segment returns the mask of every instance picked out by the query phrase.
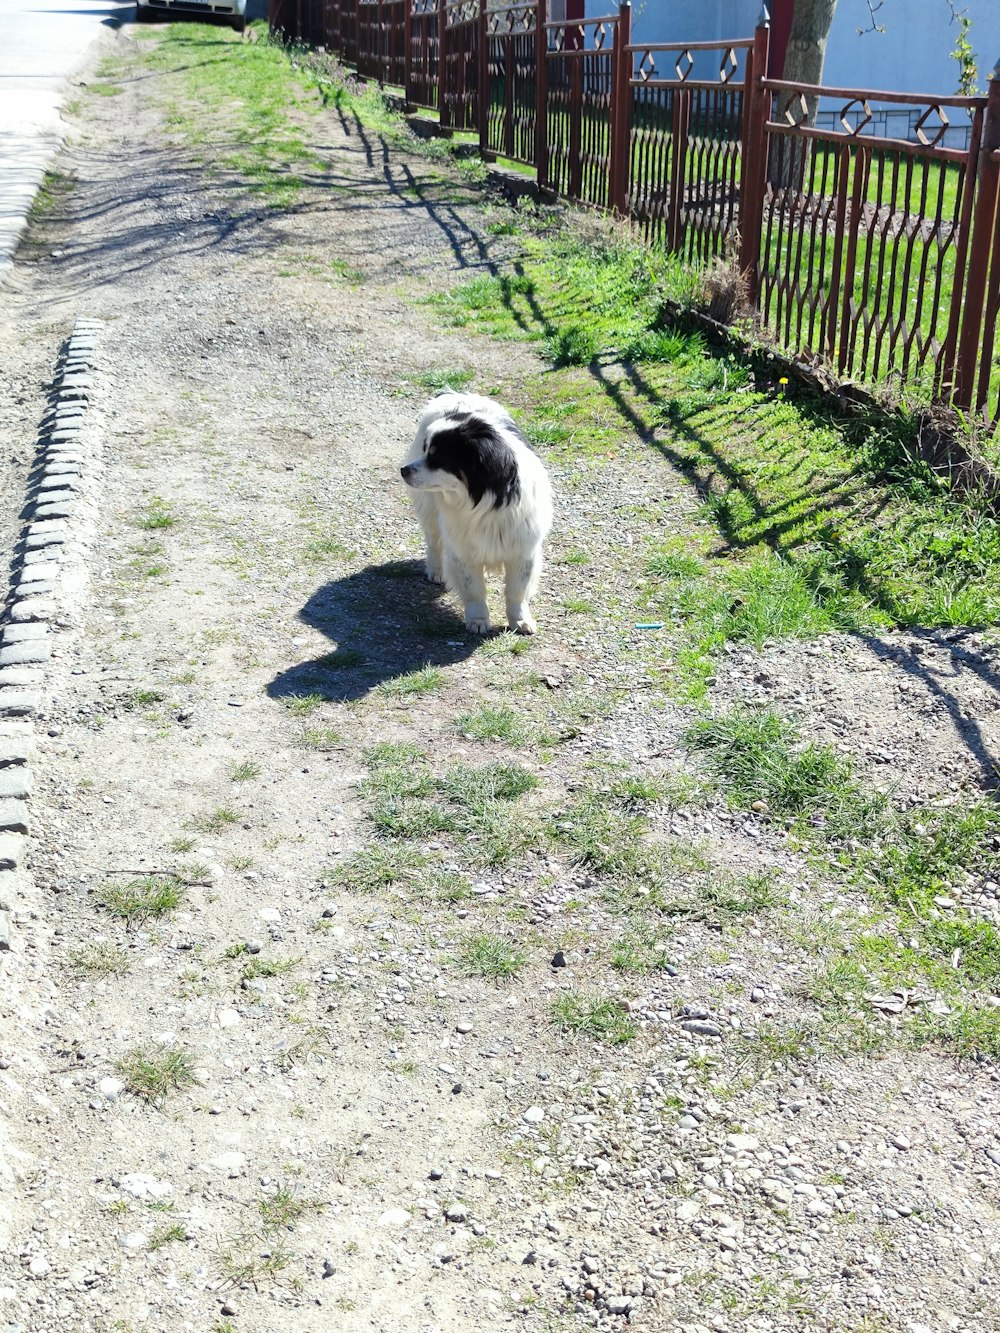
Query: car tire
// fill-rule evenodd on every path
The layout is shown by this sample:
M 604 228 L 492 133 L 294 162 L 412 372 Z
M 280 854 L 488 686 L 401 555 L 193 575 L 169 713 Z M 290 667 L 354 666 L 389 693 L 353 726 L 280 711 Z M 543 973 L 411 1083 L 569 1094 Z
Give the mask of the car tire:
M 235 32 L 241 34 L 245 32 L 246 24 L 246 18 L 244 14 L 243 16 L 234 17 L 232 21 L 232 27 Z

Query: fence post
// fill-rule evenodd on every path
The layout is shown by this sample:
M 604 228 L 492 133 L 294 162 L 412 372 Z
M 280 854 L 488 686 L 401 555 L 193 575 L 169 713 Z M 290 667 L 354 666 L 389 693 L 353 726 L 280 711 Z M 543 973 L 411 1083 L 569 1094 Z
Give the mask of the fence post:
M 955 250 L 955 268 L 947 329 L 943 346 L 935 371 L 935 394 L 947 400 L 953 394 L 957 344 L 966 284 L 969 244 L 976 191 L 976 184 L 983 130 L 984 106 L 975 110 L 971 125 L 969 145 L 964 168 L 962 199 Z
M 477 122 L 480 155 L 485 157 L 489 148 L 489 40 L 487 17 L 487 0 L 480 0 L 478 20 L 478 93 Z
M 534 128 L 536 181 L 539 188 L 545 188 L 548 181 L 548 125 L 547 121 L 548 99 L 548 76 L 547 59 L 548 37 L 545 25 L 547 21 L 547 0 L 536 0 L 535 41 L 536 106 Z
M 412 69 L 412 0 L 404 0 L 404 50 L 403 54 L 404 76 L 404 102 L 408 107 L 411 103 Z
M 991 356 L 991 349 L 982 350 L 982 325 L 989 274 L 991 245 L 1000 184 L 1000 163 L 992 155 L 1000 146 L 1000 62 L 990 80 L 976 180 L 976 196 L 969 250 L 969 260 L 964 295 L 962 323 L 958 346 L 953 399 L 956 405 L 967 411 L 978 405 L 973 402 L 976 377 L 981 357 Z
M 748 55 L 745 82 L 745 96 L 748 100 L 743 147 L 738 219 L 739 249 L 739 266 L 747 281 L 751 301 L 756 304 L 759 288 L 760 247 L 767 166 L 766 132 L 770 95 L 762 85 L 766 77 L 769 42 L 769 23 L 765 10 L 754 32 L 754 43 Z
M 443 130 L 450 122 L 446 94 L 446 71 L 447 19 L 447 0 L 439 0 L 438 51 L 438 99 L 439 125 Z
M 619 5 L 619 18 L 614 31 L 611 102 L 611 133 L 609 173 L 610 177 L 609 200 L 611 208 L 619 215 L 625 215 L 628 190 L 631 128 L 631 96 L 632 54 L 629 48 L 631 40 L 631 4 L 627 0 Z

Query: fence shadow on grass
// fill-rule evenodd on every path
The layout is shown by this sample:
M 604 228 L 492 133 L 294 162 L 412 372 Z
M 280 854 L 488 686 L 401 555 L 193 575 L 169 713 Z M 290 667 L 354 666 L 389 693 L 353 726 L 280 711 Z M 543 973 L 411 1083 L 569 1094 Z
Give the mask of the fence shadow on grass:
M 443 600 L 443 589 L 426 581 L 421 561 L 399 560 L 371 566 L 320 586 L 303 606 L 298 619 L 329 637 L 330 649 L 324 656 L 300 663 L 279 675 L 268 686 L 269 697 L 289 701 L 317 696 L 334 702 L 361 699 L 382 685 L 392 689 L 392 683 L 426 667 L 445 667 L 468 659 L 483 641 L 466 633 L 462 619 Z
M 796 544 L 795 529 L 826 513 L 846 525 L 862 504 L 865 527 L 877 524 L 893 501 L 888 486 L 876 500 L 867 481 L 857 473 L 821 480 L 813 470 L 803 474 L 780 500 L 768 498 L 714 441 L 697 427 L 698 409 L 671 417 L 668 430 L 663 430 L 663 396 L 638 364 L 597 357 L 583 369 L 600 389 L 626 428 L 683 476 L 703 502 L 719 492 L 738 492 L 750 508 L 754 522 L 751 536 L 728 530 L 723 517 L 715 515 L 722 541 L 715 555 L 766 545 L 779 554 L 788 554 Z M 868 603 L 905 628 L 902 634 L 884 635 L 847 630 L 881 662 L 894 667 L 920 687 L 924 699 L 943 706 L 957 738 L 977 766 L 980 788 L 994 795 L 1000 788 L 1000 729 L 988 727 L 968 713 L 970 676 L 989 692 L 983 709 L 1000 718 L 1000 659 L 961 641 L 985 626 L 956 631 L 906 627 L 906 609 L 875 576 L 861 553 L 847 551 L 840 570 L 844 588 L 858 592 Z M 523 332 L 552 338 L 559 330 L 532 290 L 518 292 L 529 313 L 505 296 L 508 311 Z M 791 481 L 800 463 L 800 454 L 790 441 L 774 458 Z M 945 644 L 950 650 L 950 666 L 942 665 L 936 653 L 923 657 L 923 643 Z M 830 422 L 822 406 L 801 403 L 804 415 L 820 425 Z

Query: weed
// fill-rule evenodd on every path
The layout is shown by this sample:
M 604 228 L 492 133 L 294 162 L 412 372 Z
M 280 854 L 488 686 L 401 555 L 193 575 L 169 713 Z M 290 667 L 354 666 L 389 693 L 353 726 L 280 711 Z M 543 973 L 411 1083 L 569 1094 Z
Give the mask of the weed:
M 98 902 L 114 915 L 123 919 L 130 925 L 170 912 L 178 906 L 184 896 L 184 886 L 180 879 L 172 876 L 157 876 L 153 875 L 129 881 L 123 885 L 106 885 L 98 895 Z
M 234 782 L 243 782 L 251 780 L 259 776 L 262 770 L 261 765 L 253 761 L 247 760 L 234 765 L 230 771 L 230 780 Z
M 487 934 L 480 934 L 471 937 L 466 941 L 461 958 L 464 969 L 468 974 L 495 980 L 508 980 L 516 977 L 527 963 L 527 956 L 508 940 L 498 936 Z
M 169 1244 L 185 1240 L 187 1233 L 186 1228 L 178 1223 L 168 1225 L 158 1228 L 153 1232 L 148 1245 L 149 1251 L 155 1251 Z
M 436 392 L 444 390 L 458 391 L 467 387 L 474 378 L 473 372 L 464 370 L 454 369 L 452 370 L 439 370 L 424 372 L 416 377 L 416 382 L 429 391 Z
M 611 954 L 611 966 L 617 971 L 641 975 L 667 968 L 669 964 L 666 940 L 662 932 L 647 928 L 632 931 L 614 942 Z
M 163 701 L 165 696 L 162 692 L 154 688 L 144 688 L 136 690 L 124 700 L 122 706 L 127 712 L 136 708 L 147 707 Z
M 196 844 L 196 840 L 188 836 L 181 836 L 172 840 L 169 846 L 169 850 L 176 853 L 181 854 L 192 851 Z
M 356 667 L 364 663 L 365 659 L 363 653 L 349 648 L 339 647 L 333 651 L 317 659 L 314 664 L 316 667 L 328 670 L 344 670 Z
M 217 1269 L 223 1282 L 234 1287 L 252 1286 L 256 1289 L 263 1280 L 276 1278 L 290 1264 L 290 1254 L 282 1241 L 275 1242 L 266 1234 L 241 1234 L 219 1245 L 213 1257 Z
M 116 1062 L 116 1068 L 130 1091 L 154 1105 L 161 1106 L 171 1092 L 190 1088 L 196 1081 L 192 1059 L 185 1051 L 169 1047 L 149 1047 L 133 1049 Z
M 172 512 L 168 502 L 155 495 L 148 503 L 145 509 L 136 521 L 138 527 L 145 530 L 154 530 L 165 529 L 175 526 L 178 521 Z
M 712 913 L 726 917 L 737 917 L 747 915 L 755 915 L 779 905 L 783 901 L 774 872 L 750 872 L 742 874 L 731 873 L 706 882 L 698 888 L 700 898 Z
M 306 748 L 320 752 L 329 752 L 341 747 L 343 743 L 343 736 L 334 727 L 305 727 L 302 733 L 302 743 Z
M 288 696 L 282 700 L 285 707 L 290 714 L 297 717 L 307 716 L 325 703 L 326 699 L 322 694 L 315 692 L 305 694 L 296 694 Z
M 201 832 L 211 834 L 218 834 L 235 824 L 240 822 L 241 816 L 235 811 L 228 807 L 219 807 L 210 813 L 195 820 L 193 825 Z
M 620 1001 L 611 998 L 585 997 L 571 992 L 557 997 L 552 1003 L 552 1017 L 560 1028 L 607 1042 L 612 1045 L 622 1045 L 630 1041 L 637 1035 L 638 1029 L 629 1018 Z
M 241 970 L 241 980 L 245 981 L 257 978 L 271 978 L 289 973 L 295 969 L 301 962 L 301 958 L 271 959 L 263 959 L 255 955 Z
M 303 1198 L 294 1186 L 287 1184 L 282 1184 L 260 1200 L 258 1205 L 263 1229 L 268 1233 L 279 1230 L 293 1230 L 300 1218 L 308 1212 L 321 1209 L 324 1205 L 318 1201 Z
M 377 687 L 379 692 L 389 697 L 402 698 L 428 693 L 441 688 L 445 682 L 445 676 L 440 668 L 430 665 L 399 676 L 382 681 Z
M 458 731 L 467 738 L 481 740 L 498 740 L 519 747 L 526 745 L 528 735 L 527 728 L 523 720 L 513 708 L 503 705 L 485 705 L 474 711 L 460 715 L 456 723 Z
M 342 886 L 359 893 L 376 893 L 402 882 L 415 879 L 419 871 L 427 863 L 427 858 L 417 850 L 406 845 L 388 846 L 373 842 L 324 872 L 322 879 L 327 887 Z
M 477 768 L 464 765 L 457 765 L 448 770 L 439 783 L 441 791 L 453 802 L 475 813 L 481 813 L 495 803 L 512 801 L 537 787 L 538 779 L 521 766 L 513 763 L 492 763 Z
M 884 833 L 889 817 L 888 802 L 876 793 L 861 791 L 855 783 L 850 763 L 836 755 L 829 747 L 799 743 L 795 728 L 770 711 L 738 708 L 726 714 L 692 724 L 684 736 L 687 746 L 703 755 L 713 773 L 724 780 L 733 801 L 744 807 L 760 801 L 772 816 L 811 821 L 812 825 L 846 837 L 876 838 Z
M 355 553 L 345 546 L 339 538 L 333 537 L 317 537 L 306 544 L 303 554 L 306 560 L 313 561 L 323 560 L 334 557 L 344 560 L 352 559 Z
M 107 942 L 97 942 L 84 949 L 74 950 L 69 956 L 70 965 L 78 976 L 97 976 L 124 975 L 129 972 L 131 965 L 127 952 Z

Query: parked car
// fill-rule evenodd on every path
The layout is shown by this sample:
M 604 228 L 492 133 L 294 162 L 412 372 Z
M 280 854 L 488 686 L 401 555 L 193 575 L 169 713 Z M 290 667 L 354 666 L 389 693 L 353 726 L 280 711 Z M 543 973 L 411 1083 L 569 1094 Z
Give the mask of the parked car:
M 186 13 L 227 19 L 236 32 L 242 33 L 246 26 L 246 10 L 247 0 L 149 0 L 149 3 L 136 3 L 136 22 L 149 21 L 156 17 L 167 17 L 176 13 Z

